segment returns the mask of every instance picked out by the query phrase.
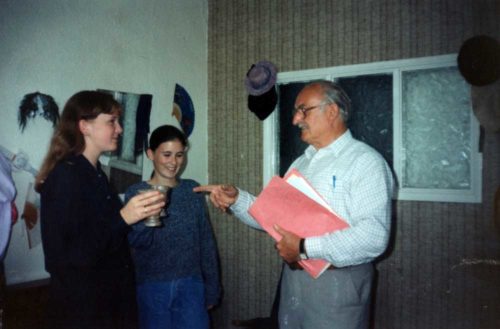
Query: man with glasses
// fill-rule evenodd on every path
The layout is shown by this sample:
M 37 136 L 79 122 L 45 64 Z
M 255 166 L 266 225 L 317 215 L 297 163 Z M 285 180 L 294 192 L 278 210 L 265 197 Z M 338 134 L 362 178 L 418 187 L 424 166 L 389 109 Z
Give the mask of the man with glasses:
M 349 98 L 337 84 L 329 81 L 318 81 L 307 85 L 301 90 L 296 99 L 292 123 L 300 128 L 302 140 L 309 144 L 303 155 L 294 161 L 289 169 L 296 168 L 322 196 L 335 211 L 349 224 L 349 228 L 324 235 L 302 239 L 293 233 L 277 228 L 282 238 L 276 245 L 278 252 L 289 266 L 285 266 L 282 274 L 279 313 L 279 328 L 292 328 L 321 329 L 325 328 L 346 329 L 368 328 L 372 286 L 374 271 L 372 261 L 386 250 L 390 232 L 391 206 L 393 183 L 391 171 L 382 156 L 369 146 L 353 138 L 346 124 L 351 110 Z M 260 228 L 258 224 L 247 212 L 256 197 L 231 185 L 209 185 L 196 188 L 197 192 L 210 192 L 210 199 L 215 206 L 224 211 L 229 208 L 240 220 L 253 227 Z M 302 259 L 312 259 L 316 258 L 327 260 L 332 266 L 315 280 L 295 263 Z

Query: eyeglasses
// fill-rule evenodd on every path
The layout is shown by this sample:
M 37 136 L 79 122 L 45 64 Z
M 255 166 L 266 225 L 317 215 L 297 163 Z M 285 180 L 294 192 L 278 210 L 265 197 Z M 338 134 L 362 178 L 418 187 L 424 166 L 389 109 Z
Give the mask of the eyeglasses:
M 317 105 L 308 107 L 307 108 L 303 106 L 303 105 L 293 109 L 293 116 L 295 116 L 299 111 L 305 119 L 305 116 L 306 118 L 308 112 L 316 108 L 326 105 L 331 104 L 327 102 L 325 103 L 321 103 Z

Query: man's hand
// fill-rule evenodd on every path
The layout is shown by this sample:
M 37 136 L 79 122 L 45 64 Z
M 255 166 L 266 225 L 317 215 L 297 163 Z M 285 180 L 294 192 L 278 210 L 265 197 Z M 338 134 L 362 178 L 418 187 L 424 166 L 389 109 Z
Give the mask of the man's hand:
M 232 185 L 222 185 L 203 185 L 193 188 L 193 192 L 206 192 L 211 194 L 209 196 L 211 201 L 214 206 L 222 211 L 226 211 L 231 205 L 235 203 L 238 197 L 238 189 Z
M 300 260 L 299 252 L 300 237 L 291 232 L 285 230 L 275 224 L 274 229 L 283 237 L 280 241 L 276 243 L 276 248 L 278 251 L 280 256 L 288 263 L 292 263 Z

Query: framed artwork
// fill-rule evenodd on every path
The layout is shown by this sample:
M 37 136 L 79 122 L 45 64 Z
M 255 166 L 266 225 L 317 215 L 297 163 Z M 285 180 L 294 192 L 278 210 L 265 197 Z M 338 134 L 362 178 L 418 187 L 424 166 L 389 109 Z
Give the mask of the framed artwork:
M 101 158 L 101 162 L 109 168 L 106 168 L 111 182 L 119 193 L 123 193 L 124 189 L 129 185 L 142 180 L 143 158 L 144 151 L 147 147 L 147 139 L 149 131 L 152 100 L 152 95 L 148 94 L 141 94 L 103 89 L 98 89 L 99 91 L 111 94 L 121 104 L 122 110 L 122 114 L 120 118 L 120 123 L 123 129 L 123 132 L 120 138 L 118 147 L 116 151 L 104 154 Z

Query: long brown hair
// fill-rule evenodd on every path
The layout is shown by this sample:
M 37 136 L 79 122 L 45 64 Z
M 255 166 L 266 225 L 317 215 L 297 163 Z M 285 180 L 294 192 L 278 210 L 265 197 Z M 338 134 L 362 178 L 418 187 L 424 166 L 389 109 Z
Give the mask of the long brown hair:
M 82 153 L 85 148 L 85 140 L 79 128 L 79 124 L 80 120 L 90 120 L 94 119 L 101 113 L 109 114 L 117 111 L 121 111 L 121 105 L 109 94 L 96 91 L 80 91 L 69 98 L 64 108 L 59 122 L 55 130 L 51 140 L 50 146 L 39 173 L 36 178 L 35 185 L 35 189 L 40 192 L 43 183 L 56 164 L 70 155 L 77 155 Z

